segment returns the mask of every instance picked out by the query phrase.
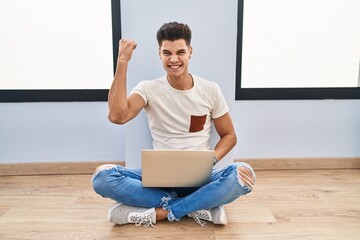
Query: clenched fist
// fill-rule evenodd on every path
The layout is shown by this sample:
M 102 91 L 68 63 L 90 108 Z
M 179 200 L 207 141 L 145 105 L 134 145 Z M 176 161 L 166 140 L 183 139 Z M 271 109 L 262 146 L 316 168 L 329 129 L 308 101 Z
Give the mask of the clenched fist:
M 134 50 L 137 46 L 136 42 L 131 40 L 125 39 L 121 39 L 119 42 L 119 49 L 118 60 L 123 60 L 128 61 L 131 59 L 132 55 L 132 54 Z

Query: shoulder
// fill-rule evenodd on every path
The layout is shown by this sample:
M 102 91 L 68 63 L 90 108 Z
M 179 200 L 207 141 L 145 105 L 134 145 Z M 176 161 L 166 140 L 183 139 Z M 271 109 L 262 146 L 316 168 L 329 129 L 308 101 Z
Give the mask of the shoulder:
M 132 90 L 136 92 L 140 92 L 149 96 L 150 96 L 159 92 L 163 91 L 166 86 L 166 84 L 165 80 L 166 80 L 165 76 L 163 76 L 161 77 L 156 79 L 150 80 L 144 80 L 138 83 L 136 87 Z
M 196 75 L 192 75 L 198 86 L 202 87 L 213 88 L 217 88 L 219 87 L 217 83 L 213 81 L 211 81 Z
M 159 96 L 164 90 L 166 87 L 166 77 L 164 76 L 153 80 L 144 80 L 140 82 L 132 89 L 131 94 L 134 93 L 138 94 L 144 99 L 145 103 L 146 104 L 147 104 L 149 100 L 153 99 L 155 96 Z
M 194 79 L 197 90 L 207 95 L 216 95 L 222 92 L 219 86 L 216 82 L 205 79 L 196 75 L 192 75 Z
M 140 87 L 153 89 L 154 88 L 161 88 L 165 86 L 165 80 L 166 80 L 165 76 L 163 76 L 156 79 L 150 80 L 144 80 L 140 82 L 139 82 L 137 86 L 141 86 Z

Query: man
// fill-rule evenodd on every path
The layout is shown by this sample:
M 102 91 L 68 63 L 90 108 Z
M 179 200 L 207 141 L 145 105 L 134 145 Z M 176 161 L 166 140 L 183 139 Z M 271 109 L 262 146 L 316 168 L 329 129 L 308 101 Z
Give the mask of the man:
M 124 124 L 137 116 L 143 108 L 147 115 L 155 149 L 195 149 L 202 150 L 209 149 L 210 128 L 213 122 L 220 139 L 214 148 L 215 156 L 214 163 L 221 160 L 236 144 L 236 137 L 229 111 L 219 86 L 213 82 L 208 81 L 189 73 L 188 66 L 193 50 L 191 46 L 191 29 L 185 24 L 171 22 L 163 25 L 157 32 L 157 39 L 159 46 L 159 55 L 167 75 L 154 80 L 140 82 L 127 97 L 126 90 L 126 76 L 128 64 L 137 45 L 134 41 L 124 39 L 120 40 L 119 52 L 116 73 L 109 94 L 108 100 L 110 121 L 117 124 Z M 118 202 L 109 210 L 109 221 L 118 224 L 134 223 L 138 225 L 153 226 L 156 222 L 166 219 L 170 221 L 179 220 L 184 216 L 193 217 L 197 223 L 204 226 L 206 221 L 210 221 L 216 224 L 228 224 L 223 205 L 228 203 L 252 191 L 256 176 L 251 167 L 245 163 L 234 163 L 222 169 L 213 170 L 211 182 L 199 188 L 166 189 L 160 188 L 143 188 L 141 182 L 141 169 L 128 169 L 122 166 L 107 164 L 98 167 L 93 177 L 93 186 L 95 191 L 104 197 L 110 198 Z

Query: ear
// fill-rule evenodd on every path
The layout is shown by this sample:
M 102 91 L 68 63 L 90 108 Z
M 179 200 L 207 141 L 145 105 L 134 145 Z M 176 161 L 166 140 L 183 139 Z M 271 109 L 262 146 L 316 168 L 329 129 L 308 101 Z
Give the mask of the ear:
M 158 51 L 158 52 L 160 59 L 162 59 L 161 54 L 161 48 L 159 46 Z
M 193 50 L 192 46 L 190 46 L 189 49 L 189 60 L 191 58 Z

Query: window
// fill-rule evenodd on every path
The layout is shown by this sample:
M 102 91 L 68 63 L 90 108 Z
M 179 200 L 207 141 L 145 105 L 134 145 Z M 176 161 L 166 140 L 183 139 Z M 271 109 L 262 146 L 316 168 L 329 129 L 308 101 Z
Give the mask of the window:
M 287 99 L 360 99 L 360 14 L 360 3 L 355 0 L 338 1 L 334 0 L 325 1 L 317 0 L 273 0 L 269 1 L 255 0 L 240 0 L 238 6 L 237 68 L 236 73 L 236 100 Z
M 2 34 L 0 40 L 0 102 L 39 102 L 62 101 L 106 101 L 108 90 L 113 79 L 112 22 L 110 1 L 73 1 L 69 0 L 57 1 L 36 0 L 30 1 L 22 0 L 0 1 L 0 26 Z M 115 21 L 120 21 L 119 15 Z M 120 34 L 119 29 L 115 34 Z M 114 0 L 112 4 L 118 4 Z

